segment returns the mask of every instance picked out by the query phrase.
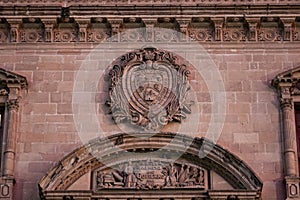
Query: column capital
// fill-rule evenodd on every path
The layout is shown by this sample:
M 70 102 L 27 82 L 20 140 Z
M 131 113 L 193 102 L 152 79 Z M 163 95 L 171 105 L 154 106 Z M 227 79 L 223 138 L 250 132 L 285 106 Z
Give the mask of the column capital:
M 11 110 L 18 110 L 19 106 L 19 99 L 10 99 L 9 101 L 8 99 L 7 106 L 10 111 Z
M 280 107 L 283 109 L 287 108 L 292 109 L 293 107 L 293 99 L 291 98 L 281 98 L 279 99 L 280 103 Z

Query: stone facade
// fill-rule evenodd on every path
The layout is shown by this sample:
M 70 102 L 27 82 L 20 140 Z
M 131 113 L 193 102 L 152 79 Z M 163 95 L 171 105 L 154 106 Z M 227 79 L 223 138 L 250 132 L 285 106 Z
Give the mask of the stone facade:
M 117 199 L 107 187 L 114 184 L 120 186 L 116 190 L 121 194 L 127 190 L 126 199 L 131 199 L 133 194 L 130 184 L 123 185 L 118 181 L 116 172 L 110 169 L 103 168 L 84 151 L 98 142 L 89 143 L 80 135 L 76 115 L 96 110 L 97 120 L 101 127 L 101 133 L 114 139 L 114 145 L 124 145 L 124 149 L 131 151 L 151 152 L 157 143 L 157 148 L 164 144 L 164 137 L 156 142 L 142 143 L 117 135 L 127 129 L 113 121 L 123 117 L 110 112 L 115 108 L 110 102 L 112 98 L 118 98 L 118 94 L 112 94 L 111 90 L 113 82 L 109 73 L 114 65 L 100 66 L 104 69 L 95 86 L 93 82 L 79 82 L 93 77 L 93 73 L 83 75 L 78 73 L 88 62 L 96 72 L 101 64 L 99 60 L 107 58 L 110 62 L 115 64 L 114 59 L 122 58 L 124 49 L 131 53 L 131 43 L 155 44 L 155 48 L 170 46 L 186 59 L 195 53 L 197 66 L 190 62 L 188 80 L 195 99 L 191 110 L 176 120 L 174 112 L 168 122 L 163 124 L 162 132 L 184 134 L 181 124 L 196 121 L 197 126 L 194 131 L 190 123 L 196 141 L 195 146 L 174 164 L 178 174 L 182 166 L 185 170 L 189 164 L 198 171 L 197 181 L 192 182 L 196 187 L 179 187 L 180 183 L 185 186 L 186 182 L 177 180 L 177 185 L 172 185 L 172 181 L 165 183 L 163 178 L 155 179 L 154 185 L 167 185 L 171 187 L 158 190 L 154 199 L 172 199 L 174 191 L 181 191 L 187 199 L 265 199 L 270 200 L 299 199 L 299 175 L 294 113 L 294 103 L 299 101 L 296 85 L 299 79 L 300 56 L 299 15 L 300 8 L 297 1 L 262 1 L 256 0 L 242 1 L 207 1 L 203 0 L 189 1 L 120 1 L 116 7 L 116 1 L 60 1 L 50 0 L 38 1 L 30 0 L 17 2 L 6 0 L 0 0 L 1 9 L 0 34 L 0 76 L 1 84 L 10 89 L 0 92 L 0 103 L 7 107 L 6 123 L 8 128 L 4 132 L 1 160 L 0 199 L 61 199 L 62 195 L 66 199 L 103 199 L 108 198 Z M 192 156 L 203 146 L 197 144 L 207 137 L 214 110 L 213 102 L 216 97 L 209 92 L 209 82 L 215 83 L 216 78 L 213 74 L 199 72 L 199 68 L 212 65 L 216 66 L 225 88 L 226 98 L 223 105 L 226 111 L 225 120 L 219 137 L 214 140 L 218 145 L 208 160 L 200 161 Z M 96 88 L 92 108 L 88 102 L 74 101 L 75 88 L 80 88 L 84 91 L 92 91 L 92 87 Z M 104 151 L 111 166 L 130 165 L 107 149 L 101 150 L 99 144 L 95 150 Z M 197 51 L 183 46 L 196 41 L 202 49 Z M 185 145 L 183 139 L 178 142 L 178 146 L 170 147 L 170 153 Z M 106 197 L 88 193 L 89 190 L 96 191 L 105 191 Z M 85 133 L 87 138 L 94 139 L 98 130 Z M 113 173 L 113 182 L 98 181 L 102 175 L 112 179 Z M 118 44 L 113 47 L 98 47 L 102 43 Z M 153 195 L 149 189 L 141 188 L 148 196 Z M 89 117 L 85 115 L 85 123 L 89 123 Z M 216 189 L 209 188 L 209 180 Z M 217 175 L 209 174 L 209 170 L 215 171 Z M 176 109 L 183 108 L 174 103 Z M 131 148 L 134 143 L 139 148 Z M 230 159 L 232 164 L 224 164 Z M 140 176 L 150 176 L 141 172 Z M 71 189 L 76 191 L 70 196 Z M 157 162 L 165 163 L 159 158 Z M 220 170 L 223 163 L 224 171 Z M 219 163 L 209 165 L 209 162 Z M 133 164 L 138 165 L 134 159 Z

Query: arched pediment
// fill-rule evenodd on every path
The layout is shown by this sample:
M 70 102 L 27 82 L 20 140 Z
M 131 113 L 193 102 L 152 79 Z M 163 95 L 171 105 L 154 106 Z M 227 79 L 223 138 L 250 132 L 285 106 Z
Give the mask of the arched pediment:
M 71 195 L 77 190 L 88 192 L 89 195 L 112 195 L 110 191 L 125 193 L 123 192 L 142 191 L 153 192 L 158 194 L 164 191 L 170 194 L 170 191 L 179 189 L 182 192 L 197 194 L 206 196 L 213 193 L 219 188 L 213 188 L 211 177 L 213 173 L 227 183 L 230 189 L 227 193 L 238 191 L 243 195 L 252 195 L 253 200 L 259 196 L 262 188 L 262 183 L 252 170 L 241 160 L 220 146 L 213 143 L 203 138 L 192 138 L 188 136 L 170 133 L 159 133 L 154 135 L 144 134 L 120 134 L 109 137 L 105 139 L 96 139 L 72 152 L 63 159 L 53 168 L 48 173 L 39 183 L 42 195 L 46 200 L 48 195 Z M 73 186 L 81 179 L 90 182 L 85 184 L 85 189 Z M 127 181 L 129 172 L 128 168 L 134 169 L 133 173 L 136 181 Z M 170 175 L 172 170 L 177 174 L 168 180 L 167 176 Z M 182 178 L 184 170 L 188 174 L 186 178 Z M 199 157 L 199 151 L 207 156 Z
M 25 88 L 27 86 L 27 82 L 26 78 L 18 74 L 8 71 L 4 69 L 0 68 L 0 80 L 1 84 L 16 84 L 20 86 L 21 88 Z

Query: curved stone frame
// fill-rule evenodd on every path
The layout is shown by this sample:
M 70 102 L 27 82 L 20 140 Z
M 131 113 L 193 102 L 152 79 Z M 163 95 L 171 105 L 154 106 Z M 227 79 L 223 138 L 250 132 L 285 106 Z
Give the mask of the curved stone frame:
M 300 79 L 300 67 L 295 68 L 279 74 L 272 80 L 272 86 L 276 88 L 278 93 L 278 98 L 280 103 L 281 113 L 282 134 L 283 144 L 283 151 L 285 172 L 286 190 L 287 199 L 291 199 L 300 198 L 299 187 L 300 178 L 299 175 L 298 157 L 297 153 L 296 132 L 294 106 L 294 102 L 300 102 L 300 94 L 298 86 Z
M 87 173 L 106 166 L 102 163 L 115 163 L 119 161 L 134 159 L 131 154 L 126 154 L 126 152 L 141 151 L 146 152 L 150 151 L 153 152 L 157 151 L 159 156 L 164 155 L 164 150 L 169 155 L 173 156 L 182 155 L 179 159 L 185 159 L 186 163 L 193 163 L 201 168 L 214 171 L 225 179 L 235 189 L 221 191 L 192 188 L 183 189 L 179 188 L 164 188 L 160 190 L 146 190 L 141 189 L 139 190 L 128 188 L 114 188 L 101 191 L 101 194 L 113 199 L 121 195 L 140 194 L 150 194 L 162 195 L 167 194 L 176 200 L 176 191 L 180 191 L 179 199 L 182 199 L 182 193 L 184 193 L 187 199 L 195 199 L 193 197 L 212 199 L 226 199 L 232 195 L 237 198 L 244 199 L 244 198 L 256 200 L 261 198 L 262 182 L 248 166 L 244 162 L 228 151 L 204 138 L 192 138 L 188 136 L 172 133 L 159 133 L 152 135 L 139 133 L 135 136 L 121 133 L 104 139 L 97 139 L 93 140 L 88 144 L 77 149 L 64 158 L 42 178 L 39 184 L 41 199 L 62 199 L 64 196 L 70 198 L 76 197 L 87 198 L 105 198 L 96 194 L 92 189 L 83 191 L 74 191 L 67 189 L 81 177 Z M 204 149 L 208 155 L 204 158 L 200 159 L 199 154 L 199 149 Z M 187 150 L 185 145 L 187 141 L 193 141 Z M 95 155 L 100 156 L 102 162 L 96 159 Z M 173 141 L 171 145 L 169 141 Z
M 26 78 L 22 76 L 12 72 L 7 71 L 1 68 L 0 69 L 0 105 L 4 106 L 5 110 L 4 115 L 5 115 L 4 120 L 3 135 L 1 136 L 3 145 L 1 151 L 1 166 L 0 189 L 0 199 L 13 199 L 13 186 L 15 181 L 14 178 L 15 152 L 16 154 L 16 143 L 19 112 L 18 113 L 19 106 L 19 102 L 21 98 L 22 94 L 21 95 L 22 90 L 27 88 L 28 84 Z

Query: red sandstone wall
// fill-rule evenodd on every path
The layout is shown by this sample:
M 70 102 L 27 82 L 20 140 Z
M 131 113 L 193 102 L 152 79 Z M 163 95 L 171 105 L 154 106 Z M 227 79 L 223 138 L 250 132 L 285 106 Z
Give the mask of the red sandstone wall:
M 77 134 L 72 115 L 72 93 L 75 74 L 91 47 L 83 45 L 74 46 L 70 44 L 65 45 L 38 45 L 1 45 L 0 67 L 21 74 L 27 78 L 29 85 L 28 91 L 21 102 L 20 113 L 20 125 L 18 131 L 18 136 L 16 172 L 16 199 L 39 199 L 37 184 L 47 171 L 65 155 L 81 145 L 81 141 Z M 284 193 L 281 139 L 279 117 L 279 107 L 275 91 L 270 86 L 270 81 L 277 74 L 286 70 L 300 65 L 299 48 L 281 44 L 273 44 L 273 46 L 255 44 L 249 45 L 235 45 L 215 44 L 210 46 L 204 46 L 207 50 L 218 67 L 222 75 L 227 93 L 227 116 L 221 136 L 218 143 L 241 158 L 256 172 L 263 182 L 263 199 L 283 199 Z M 104 109 L 100 108 L 99 112 L 106 131 L 118 131 Z M 199 102 L 206 102 L 208 97 L 200 91 L 197 95 Z M 99 96 L 99 100 L 102 105 L 106 99 L 106 92 L 102 91 Z M 205 118 L 201 118 L 203 121 L 205 125 Z M 204 129 L 199 131 L 199 135 Z

